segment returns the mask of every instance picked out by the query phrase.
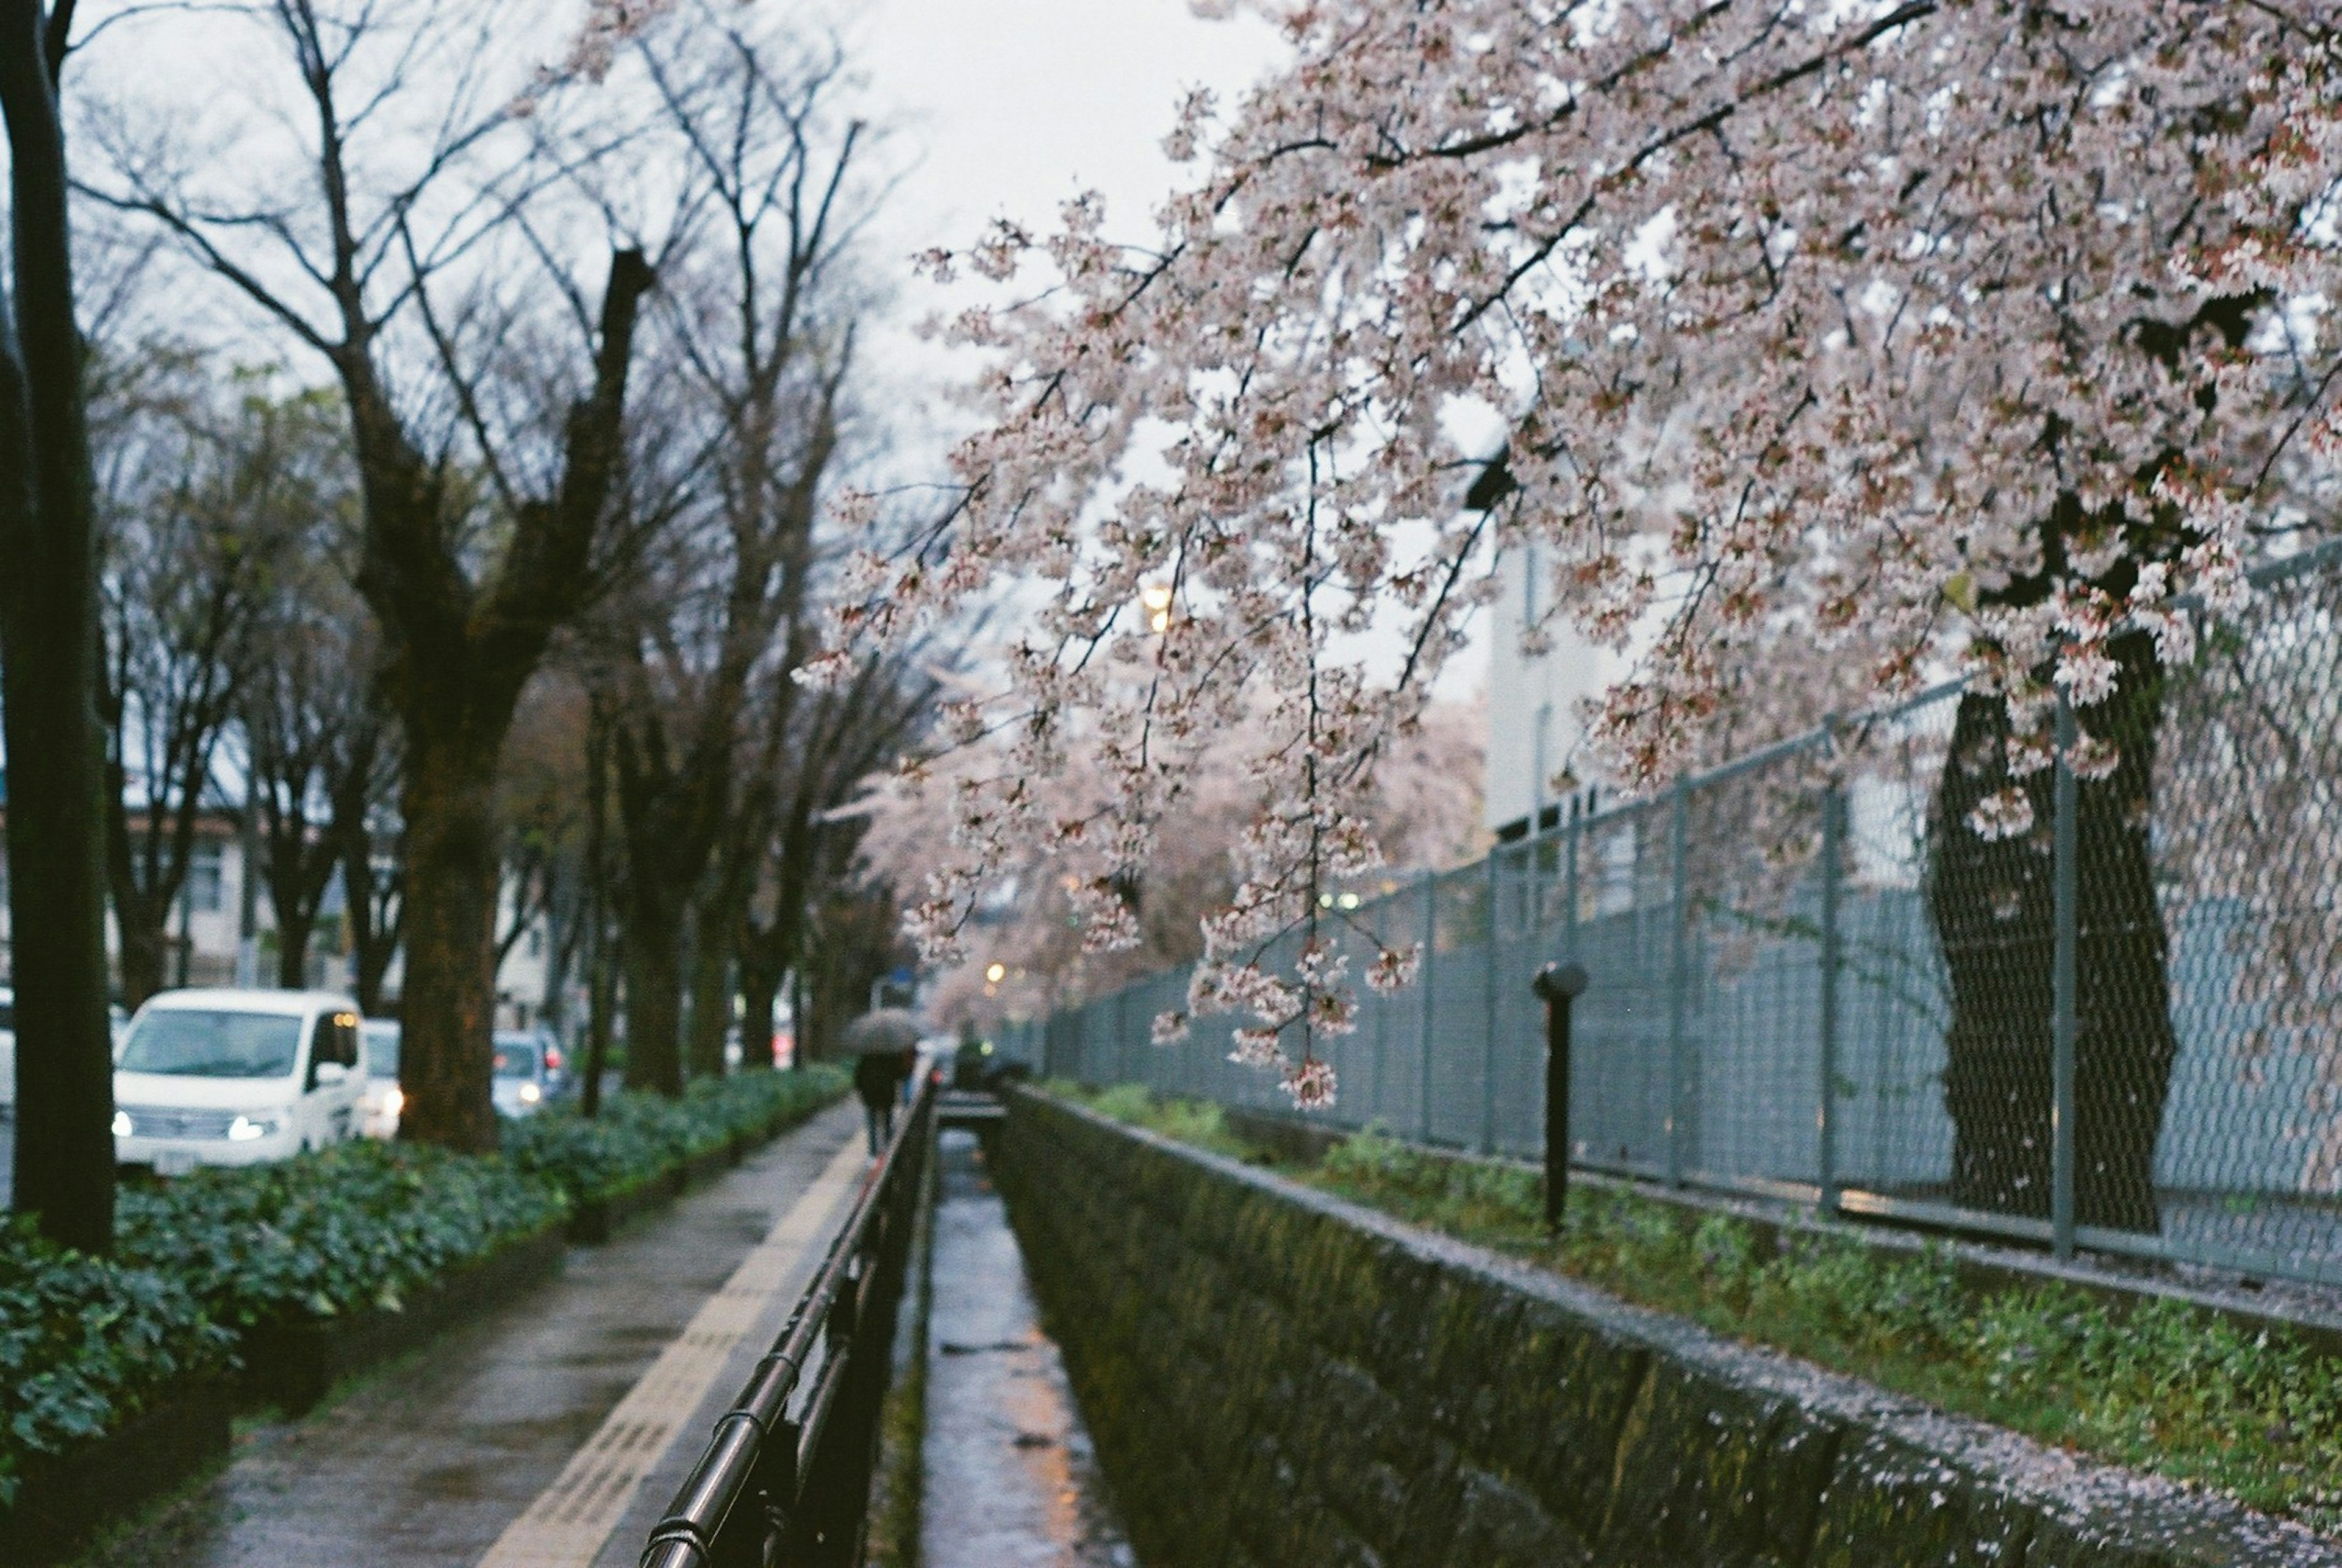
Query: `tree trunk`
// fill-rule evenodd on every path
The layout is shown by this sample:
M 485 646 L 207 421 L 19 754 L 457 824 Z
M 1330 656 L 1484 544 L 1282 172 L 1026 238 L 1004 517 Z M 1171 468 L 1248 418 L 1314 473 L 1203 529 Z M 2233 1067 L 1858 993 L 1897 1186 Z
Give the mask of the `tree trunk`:
M 598 1114 L 613 1031 L 613 1019 L 616 1005 L 617 962 L 612 953 L 606 925 L 597 927 L 592 967 L 581 1114 L 589 1120 Z
M 1952 1006 L 1944 1098 L 1955 1127 L 1951 1199 L 1966 1207 L 2038 1218 L 2051 1213 L 2053 876 L 2053 768 L 2013 781 L 2007 768 L 2007 713 L 2000 696 L 1972 694 L 1962 697 L 1933 815 L 1928 897 L 1950 979 Z M 2177 1044 L 2169 1018 L 2167 935 L 2154 890 L 2147 823 L 2163 685 L 2150 639 L 2130 633 L 2109 644 L 2121 673 L 2115 696 L 2077 714 L 2083 732 L 2119 747 L 2120 762 L 2107 778 L 2077 780 L 2077 968 L 2075 1136 L 2077 1221 L 2083 1225 L 2150 1233 L 2159 1230 L 2152 1166 Z M 1976 804 L 2015 781 L 2023 788 L 2035 815 L 2029 834 L 1987 842 L 1967 824 Z
M 9 139 L 15 291 L 0 306 L 16 315 L 0 329 L 0 556 L 6 564 L 0 602 L 0 663 L 5 664 L 7 816 L 17 1073 L 13 1202 L 55 1243 L 100 1254 L 112 1247 L 114 1185 L 112 1067 L 105 935 L 106 871 L 104 739 L 98 707 L 101 636 L 92 477 L 70 261 L 66 167 L 55 79 L 63 37 L 44 38 L 45 7 L 35 0 L 7 0 L 0 5 L 0 104 Z
M 734 1020 L 730 944 L 722 940 L 720 924 L 703 904 L 701 918 L 695 922 L 691 967 L 691 1001 L 686 1041 L 691 1077 L 722 1077 L 726 1072 L 725 1049 Z
M 280 905 L 276 911 L 279 951 L 277 965 L 279 987 L 289 990 L 306 989 L 307 971 L 314 921 L 307 913 L 291 913 Z
M 772 1067 L 772 1044 L 777 1032 L 776 1014 L 784 966 L 761 961 L 747 943 L 742 943 L 737 958 L 739 984 L 743 1008 L 741 1025 L 745 1066 Z
M 117 899 L 115 912 L 121 986 L 125 1006 L 135 1011 L 146 999 L 167 987 L 171 943 L 165 921 L 158 916 L 150 919 L 142 901 L 135 905 Z
M 362 1013 L 371 1017 L 383 1015 L 385 979 L 402 942 L 405 906 L 395 897 L 386 898 L 375 888 L 371 836 L 360 830 L 353 835 L 344 856 L 344 888 L 355 993 Z
M 682 914 L 637 878 L 633 883 L 625 942 L 626 987 L 626 1008 L 627 1048 L 626 1087 L 672 1097 L 682 1093 L 683 1065 L 680 1034 L 682 1003 Z
M 713 883 L 699 902 L 695 924 L 693 1001 L 688 1042 L 694 1074 L 720 1075 L 724 1070 L 725 1046 L 736 1022 L 735 1001 L 738 982 L 735 965 L 742 962 L 740 935 L 746 914 L 757 858 L 755 849 L 736 842 L 726 845 Z M 770 1066 L 769 1058 L 760 1064 L 752 1061 L 754 1037 L 743 1022 L 741 1036 L 744 1064 Z M 760 844 L 763 834 L 756 834 L 747 842 Z M 764 1043 L 769 1047 L 769 1030 Z
M 405 873 L 403 914 L 407 956 L 401 1006 L 403 1031 L 401 1084 L 407 1099 L 399 1136 L 468 1152 L 491 1153 L 499 1141 L 490 1091 L 498 861 L 493 790 L 502 730 L 429 719 L 410 711 L 404 797 Z

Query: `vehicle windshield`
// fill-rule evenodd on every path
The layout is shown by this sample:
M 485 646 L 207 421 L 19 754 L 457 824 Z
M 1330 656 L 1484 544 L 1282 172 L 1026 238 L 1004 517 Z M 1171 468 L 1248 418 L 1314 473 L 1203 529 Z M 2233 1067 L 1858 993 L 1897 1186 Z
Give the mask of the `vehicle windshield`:
M 494 1073 L 496 1077 L 510 1079 L 533 1079 L 538 1075 L 538 1055 L 536 1044 L 533 1040 L 499 1038 L 495 1044 Z
M 369 1076 L 394 1077 L 398 1075 L 401 1031 L 397 1025 L 367 1024 L 362 1029 Z
M 222 1078 L 267 1078 L 291 1075 L 296 1063 L 303 1020 L 295 1015 L 192 1009 L 172 1009 L 149 1012 L 135 1020 L 117 1059 L 116 1067 L 126 1072 Z

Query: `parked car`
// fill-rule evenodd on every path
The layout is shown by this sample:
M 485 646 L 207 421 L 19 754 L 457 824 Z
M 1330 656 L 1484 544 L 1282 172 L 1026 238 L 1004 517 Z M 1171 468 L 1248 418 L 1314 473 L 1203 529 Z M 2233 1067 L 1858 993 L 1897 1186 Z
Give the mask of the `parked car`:
M 139 1008 L 115 1056 L 115 1156 L 122 1164 L 150 1165 L 160 1174 L 181 1174 L 199 1164 L 247 1164 L 278 1160 L 355 1135 L 367 1075 L 358 1009 L 348 998 L 328 993 L 195 988 L 157 994 Z
M 405 1102 L 399 1078 L 400 1023 L 396 1020 L 364 1019 L 361 1024 L 366 1067 L 365 1087 L 360 1100 L 362 1130 L 366 1136 L 387 1140 L 395 1136 Z
M 534 1114 L 559 1094 L 567 1082 L 557 1044 L 546 1034 L 524 1031 L 496 1031 L 494 1035 L 492 1098 L 496 1112 L 515 1118 Z

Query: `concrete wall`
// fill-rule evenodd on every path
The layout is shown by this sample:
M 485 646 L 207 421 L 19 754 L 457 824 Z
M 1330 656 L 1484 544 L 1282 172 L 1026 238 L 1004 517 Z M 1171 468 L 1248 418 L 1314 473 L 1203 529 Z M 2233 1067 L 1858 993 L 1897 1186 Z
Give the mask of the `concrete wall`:
M 2214 1499 L 2040 1449 L 2011 1435 L 1717 1339 L 1703 1331 L 1330 1199 L 1273 1175 L 1180 1147 L 1031 1094 L 1016 1094 L 992 1163 L 1139 1557 L 1150 1568 L 1304 1568 L 1317 1563 L 1402 1568 L 2342 1568 L 2342 1552 Z

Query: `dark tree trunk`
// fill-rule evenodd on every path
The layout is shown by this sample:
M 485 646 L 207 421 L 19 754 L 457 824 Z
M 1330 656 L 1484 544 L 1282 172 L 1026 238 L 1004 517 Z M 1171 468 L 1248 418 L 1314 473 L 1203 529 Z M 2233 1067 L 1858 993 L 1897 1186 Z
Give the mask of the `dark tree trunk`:
M 378 781 L 389 776 L 385 765 L 389 721 L 377 705 L 380 694 L 369 690 L 364 700 L 368 704 L 331 787 L 331 813 L 328 828 L 342 870 L 345 930 L 353 968 L 353 988 L 362 1014 L 380 1017 L 384 1005 L 384 982 L 400 943 L 404 920 L 397 888 L 378 885 L 374 863 Z
M 607 1068 L 617 996 L 618 955 L 611 951 L 613 944 L 605 926 L 596 933 L 593 963 L 581 1105 L 581 1113 L 589 1119 L 599 1114 L 603 1080 Z
M 784 975 L 784 966 L 765 962 L 745 942 L 740 944 L 737 961 L 743 1012 L 741 1025 L 745 1065 L 767 1068 L 773 1064 L 771 1048 L 777 1028 L 778 996 Z
M 686 1036 L 688 1070 L 693 1078 L 723 1076 L 726 1071 L 725 1048 L 733 1022 L 733 993 L 729 948 L 714 922 L 704 918 L 695 921 L 691 957 L 690 1005 Z
M 719 857 L 716 877 L 699 902 L 695 919 L 694 970 L 688 1050 L 694 1075 L 720 1075 L 725 1069 L 725 1046 L 736 1022 L 735 1003 L 739 983 L 735 971 L 740 960 L 741 934 L 763 832 L 756 831 L 729 841 Z M 755 1036 L 743 1020 L 741 1036 L 744 1065 L 769 1065 L 769 1051 L 762 1063 L 756 1061 Z M 769 819 L 756 802 L 743 802 L 739 811 L 762 822 Z M 769 1030 L 763 1039 L 769 1047 Z
M 682 910 L 639 876 L 631 878 L 625 943 L 626 987 L 626 1004 L 627 1052 L 626 1087 L 672 1097 L 682 1093 L 684 1067 L 680 1036 L 682 1008 Z
M 314 918 L 305 911 L 289 911 L 281 904 L 276 907 L 276 934 L 278 942 L 277 983 L 282 989 L 295 990 L 306 988 L 309 954 L 314 928 Z
M 670 750 L 664 716 L 640 708 L 615 717 L 613 740 L 616 795 L 626 849 L 627 1087 L 669 1095 L 681 1093 L 686 1064 L 683 1004 L 686 910 L 715 844 L 729 794 L 727 757 L 734 742 L 729 708 L 719 724 L 710 711 L 698 714 L 691 748 L 679 760 Z
M 148 998 L 169 986 L 171 941 L 165 919 L 159 913 L 150 916 L 143 907 L 125 912 L 119 899 L 115 908 L 119 966 L 124 1005 L 134 1011 Z
M 1974 694 L 1962 697 L 1933 815 L 1928 898 L 1949 974 L 1952 1005 L 1944 1097 L 1955 1126 L 1952 1200 L 1967 1207 L 2038 1218 L 2051 1213 L 2052 1014 L 2054 769 L 2013 781 L 2007 769 L 2007 713 L 2001 697 Z M 2150 640 L 2129 633 L 2109 644 L 2121 673 L 2116 695 L 2077 714 L 2083 732 L 2118 746 L 2121 760 L 2107 778 L 2077 780 L 2077 1223 L 2150 1233 L 2159 1229 L 2152 1166 L 2177 1044 L 2169 1018 L 2167 936 L 2154 890 L 2147 826 L 2163 684 Z M 2015 781 L 2025 790 L 2035 816 L 2029 834 L 1987 842 L 1967 824 L 1976 804 Z
M 402 997 L 401 1085 L 407 1098 L 400 1129 L 436 1144 L 476 1152 L 494 1151 L 498 1129 L 490 1096 L 495 942 L 499 859 L 493 797 L 498 747 L 477 734 L 452 740 L 415 725 L 411 715 L 403 810 L 406 820 L 404 916 L 407 954 Z
M 385 987 L 388 972 L 404 942 L 405 909 L 401 888 L 384 888 L 377 884 L 372 862 L 372 836 L 360 832 L 345 851 L 344 881 L 355 995 L 362 1013 L 369 1016 L 382 1016 L 386 1001 Z
M 5 664 L 7 815 L 17 1081 L 13 1202 L 54 1242 L 97 1254 L 112 1247 L 114 1187 L 112 1068 L 105 936 L 106 866 L 96 534 L 81 360 L 71 275 L 66 167 L 55 84 L 64 39 L 35 0 L 0 2 L 0 104 L 10 143 L 15 291 L 1 301 L 0 373 L 0 664 Z

